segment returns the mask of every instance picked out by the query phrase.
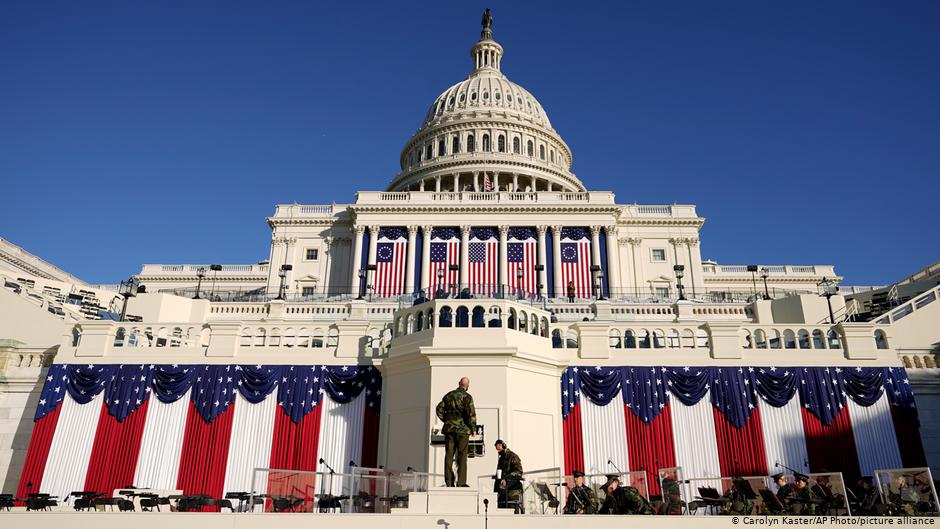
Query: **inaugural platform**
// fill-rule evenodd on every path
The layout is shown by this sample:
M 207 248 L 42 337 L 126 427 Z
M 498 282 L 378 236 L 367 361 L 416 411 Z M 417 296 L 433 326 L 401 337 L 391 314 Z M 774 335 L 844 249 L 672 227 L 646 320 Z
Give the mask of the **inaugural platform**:
M 6 527 L 263 527 L 463 528 L 663 527 L 727 527 L 729 518 L 756 525 L 761 515 L 840 526 L 842 518 L 903 516 L 906 524 L 938 515 L 938 499 L 919 430 L 922 426 L 902 346 L 912 327 L 939 322 L 938 286 L 927 288 L 882 316 L 865 317 L 865 307 L 838 292 L 839 277 L 832 265 L 723 265 L 701 258 L 699 232 L 705 221 L 693 205 L 617 203 L 613 192 L 589 190 L 571 170 L 573 155 L 535 96 L 504 75 L 504 49 L 494 38 L 492 13 L 485 11 L 479 39 L 470 46 L 470 74 L 438 95 L 400 153 L 400 170 L 383 191 L 360 191 L 350 204 L 281 204 L 266 221 L 271 230 L 269 260 L 255 264 L 148 264 L 116 289 L 81 287 L 94 319 L 54 300 L 60 289 L 79 290 L 51 271 L 31 279 L 10 275 L 0 301 L 13 304 L 35 291 L 42 318 L 55 317 L 54 348 L 11 344 L 4 376 L 20 382 L 25 449 L 10 459 L 16 490 L 0 497 L 0 522 Z

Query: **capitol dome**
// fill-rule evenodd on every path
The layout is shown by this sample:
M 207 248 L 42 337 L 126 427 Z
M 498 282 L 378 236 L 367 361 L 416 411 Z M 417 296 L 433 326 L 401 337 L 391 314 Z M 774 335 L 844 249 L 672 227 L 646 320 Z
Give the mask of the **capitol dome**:
M 507 78 L 501 71 L 503 47 L 493 39 L 491 26 L 492 18 L 487 11 L 484 15 L 482 36 L 470 50 L 474 68 L 467 78 L 446 89 L 436 98 L 424 117 L 421 128 L 412 136 L 402 150 L 400 160 L 401 170 L 388 187 L 388 191 L 497 191 L 520 192 L 549 191 L 579 192 L 586 189 L 571 171 L 572 157 L 570 149 L 554 129 L 543 107 L 530 92 Z

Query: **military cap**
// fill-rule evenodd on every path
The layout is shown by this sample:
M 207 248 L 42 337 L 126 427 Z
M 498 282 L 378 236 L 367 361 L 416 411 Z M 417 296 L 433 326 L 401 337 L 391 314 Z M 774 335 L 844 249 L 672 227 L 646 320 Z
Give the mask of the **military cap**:
M 795 481 L 799 481 L 808 482 L 809 480 L 809 476 L 799 473 L 795 473 L 794 476 Z
M 577 470 L 573 472 L 573 476 L 574 478 L 585 477 L 585 475 L 583 471 Z
M 771 478 L 775 481 L 777 481 L 783 477 L 784 477 L 785 474 L 783 473 L 778 473 L 771 476 Z

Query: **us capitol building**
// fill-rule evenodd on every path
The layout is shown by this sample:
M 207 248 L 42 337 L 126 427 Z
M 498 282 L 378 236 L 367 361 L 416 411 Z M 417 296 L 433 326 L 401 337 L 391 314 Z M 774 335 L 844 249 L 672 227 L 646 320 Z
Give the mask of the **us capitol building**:
M 186 461 L 199 461 L 211 496 L 252 488 L 258 469 L 276 468 L 321 472 L 324 460 L 338 474 L 351 473 L 356 465 L 430 473 L 431 490 L 415 512 L 477 512 L 480 500 L 435 490 L 434 476 L 442 474 L 443 448 L 435 443 L 434 404 L 464 376 L 470 377 L 479 423 L 485 426 L 485 450 L 470 460 L 470 477 L 492 474 L 496 459 L 491 442 L 505 438 L 529 469 L 579 470 L 601 475 L 617 468 L 646 474 L 648 494 L 658 493 L 657 467 L 682 467 L 686 477 L 717 477 L 745 471 L 726 458 L 720 415 L 674 396 L 659 405 L 670 413 L 642 417 L 635 426 L 630 412 L 565 385 L 590 384 L 581 371 L 652 369 L 652 384 L 672 385 L 682 368 L 767 370 L 774 368 L 840 373 L 864 369 L 909 370 L 918 394 L 921 439 L 896 433 L 888 410 L 907 405 L 889 389 L 875 405 L 861 405 L 843 395 L 836 417 L 818 413 L 819 431 L 812 433 L 812 394 L 792 396 L 792 409 L 753 397 L 763 425 L 753 434 L 763 445 L 750 472 L 773 473 L 778 461 L 805 472 L 821 472 L 822 450 L 811 438 L 833 434 L 829 428 L 853 414 L 851 427 L 832 439 L 854 439 L 856 457 L 839 470 L 856 477 L 882 469 L 938 462 L 933 396 L 935 322 L 940 320 L 936 265 L 894 285 L 836 289 L 841 278 L 832 265 L 724 265 L 702 259 L 700 231 L 705 221 L 694 205 L 618 203 L 613 192 L 590 190 L 572 171 L 574 155 L 535 96 L 503 74 L 504 51 L 487 23 L 470 49 L 471 73 L 436 97 L 400 153 L 400 170 L 383 190 L 358 192 L 349 204 L 279 204 L 266 220 L 272 231 L 268 259 L 252 264 L 145 264 L 132 283 L 92 286 L 7 241 L 1 241 L 0 397 L 4 483 L 3 492 L 51 491 L 61 496 L 95 483 L 105 490 L 128 485 L 187 492 Z M 137 460 L 116 484 L 93 476 L 107 431 L 93 406 L 104 397 L 85 403 L 71 381 L 68 395 L 46 384 L 61 376 L 100 378 L 104 393 L 137 391 L 139 408 L 110 414 L 130 422 L 140 413 Z M 243 379 L 220 375 L 214 406 L 195 397 L 203 378 L 192 382 L 191 410 L 104 379 L 134 367 L 145 384 L 186 365 L 242 372 L 257 364 L 253 381 L 283 369 L 283 380 L 266 389 L 279 394 L 257 402 L 241 390 Z M 322 408 L 310 455 L 275 462 L 281 417 L 278 406 L 299 429 Z M 315 388 L 290 411 L 276 384 L 312 384 L 287 373 L 307 366 L 332 385 Z M 198 428 L 212 429 L 229 420 L 226 455 L 197 455 L 188 440 Z M 668 421 L 671 449 L 647 455 L 641 430 Z M 156 416 L 180 426 L 162 438 Z M 798 430 L 796 446 L 781 440 L 791 427 Z M 889 435 L 891 449 L 870 448 L 869 437 L 882 446 Z M 197 412 L 206 425 L 190 425 Z M 361 378 L 344 379 L 348 367 Z M 59 423 L 40 427 L 55 414 Z M 340 390 L 354 386 L 351 399 Z

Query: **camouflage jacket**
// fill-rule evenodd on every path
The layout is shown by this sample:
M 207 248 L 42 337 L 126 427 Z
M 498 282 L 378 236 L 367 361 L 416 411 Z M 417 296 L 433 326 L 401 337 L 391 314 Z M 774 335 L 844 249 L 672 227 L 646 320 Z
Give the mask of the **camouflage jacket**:
M 652 510 L 649 504 L 636 488 L 628 486 L 620 486 L 611 494 L 607 495 L 600 510 L 602 514 L 652 514 Z
M 594 491 L 589 487 L 584 485 L 580 486 L 573 486 L 570 488 L 564 511 L 567 514 L 594 514 L 597 510 L 597 500 Z
M 518 455 L 508 449 L 504 449 L 499 455 L 499 458 L 497 464 L 497 470 L 501 470 L 501 479 L 512 480 L 518 480 L 522 478 L 523 470 L 521 460 Z
M 436 415 L 444 423 L 442 434 L 452 433 L 468 435 L 476 430 L 476 415 L 472 396 L 462 388 L 457 388 L 447 393 L 436 407 Z

